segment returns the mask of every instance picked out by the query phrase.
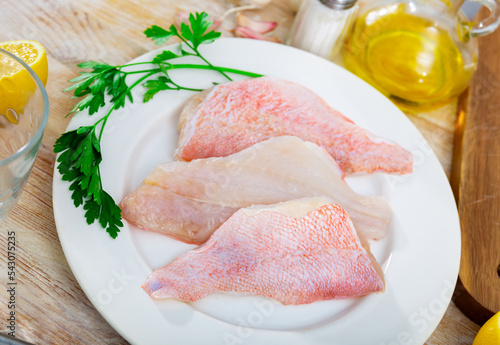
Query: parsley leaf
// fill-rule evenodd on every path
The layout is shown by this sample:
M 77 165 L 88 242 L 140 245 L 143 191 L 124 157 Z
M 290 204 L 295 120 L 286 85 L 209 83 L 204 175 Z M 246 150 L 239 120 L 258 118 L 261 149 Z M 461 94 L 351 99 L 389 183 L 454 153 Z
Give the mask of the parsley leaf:
M 100 151 L 100 145 L 95 133 L 95 126 L 86 126 L 62 134 L 56 142 L 54 146 L 54 152 L 61 153 L 57 159 L 58 165 L 58 170 L 62 176 L 62 180 L 71 182 L 69 189 L 72 193 L 72 198 L 76 208 L 84 204 L 85 216 L 88 224 L 92 224 L 96 219 L 114 239 L 119 231 L 118 227 L 123 226 L 121 219 L 121 211 L 114 201 L 107 193 L 102 190 L 102 185 L 100 173 L 98 168 L 102 158 Z
M 92 224 L 96 220 L 98 220 L 100 224 L 108 233 L 113 239 L 117 237 L 118 233 L 123 225 L 121 218 L 121 210 L 115 203 L 111 196 L 102 189 L 101 194 L 102 203 L 99 203 L 91 199 L 86 199 L 84 207 L 86 220 L 88 224 Z
M 83 68 L 93 68 L 92 72 L 83 72 L 77 77 L 69 81 L 77 83 L 63 90 L 66 91 L 74 91 L 74 97 L 86 97 L 75 105 L 70 111 L 68 115 L 88 108 L 90 116 L 106 105 L 105 98 L 106 94 L 113 96 L 112 102 L 118 101 L 117 108 L 124 106 L 125 98 L 121 96 L 128 87 L 125 81 L 126 74 L 115 66 L 111 66 L 105 63 L 91 62 L 78 64 Z M 132 100 L 130 92 L 126 95 Z
M 173 87 L 168 84 L 172 82 L 171 81 L 168 77 L 164 76 L 160 76 L 158 79 L 154 80 L 149 80 L 145 83 L 143 85 L 148 89 L 144 95 L 143 102 L 145 103 L 151 100 L 159 91 L 165 90 L 178 89 L 175 87 Z
M 155 44 L 160 45 L 164 44 L 169 39 L 173 36 L 178 36 L 177 28 L 173 25 L 170 26 L 170 30 L 167 30 L 160 27 L 156 25 L 154 25 L 144 31 L 144 33 L 147 37 L 152 39 L 155 43 Z
M 212 26 L 213 22 L 205 12 L 202 13 L 190 14 L 189 17 L 190 26 L 184 23 L 181 24 L 181 28 L 182 36 L 193 44 L 193 48 L 196 50 L 200 44 L 207 44 L 212 42 L 217 39 L 221 36 L 220 32 L 211 31 L 205 34 L 206 31 Z
M 152 63 L 154 63 L 158 64 L 165 61 L 181 57 L 182 56 L 191 55 L 193 55 L 181 50 L 181 55 L 179 55 L 169 50 L 164 50 L 166 51 L 163 51 L 159 54 L 153 58 Z
M 174 36 L 178 37 L 183 42 L 193 51 L 193 54 L 189 53 L 182 49 L 183 54 L 197 56 L 202 60 L 213 70 L 217 71 L 223 75 L 227 80 L 232 81 L 232 79 L 221 69 L 214 66 L 202 56 L 198 50 L 199 45 L 211 43 L 220 37 L 221 33 L 213 31 L 206 33 L 213 23 L 209 18 L 208 14 L 204 12 L 194 14 L 190 13 L 189 18 L 190 25 L 182 23 L 180 28 L 182 32 L 179 32 L 174 25 L 171 25 L 169 30 L 162 29 L 161 27 L 154 25 L 143 32 L 147 35 L 146 36 L 153 39 L 156 44 L 163 44 L 170 38 Z
M 83 62 L 79 64 L 78 63 L 78 67 L 86 69 L 93 69 L 97 71 L 103 71 L 113 67 L 108 64 L 104 62 L 88 61 L 87 62 Z

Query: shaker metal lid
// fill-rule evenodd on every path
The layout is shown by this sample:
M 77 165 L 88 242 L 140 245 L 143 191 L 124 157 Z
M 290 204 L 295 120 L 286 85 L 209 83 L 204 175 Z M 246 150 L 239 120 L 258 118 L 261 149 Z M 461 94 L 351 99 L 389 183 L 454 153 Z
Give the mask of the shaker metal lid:
M 341 10 L 347 9 L 353 7 L 357 2 L 357 0 L 319 0 L 320 2 L 330 8 Z

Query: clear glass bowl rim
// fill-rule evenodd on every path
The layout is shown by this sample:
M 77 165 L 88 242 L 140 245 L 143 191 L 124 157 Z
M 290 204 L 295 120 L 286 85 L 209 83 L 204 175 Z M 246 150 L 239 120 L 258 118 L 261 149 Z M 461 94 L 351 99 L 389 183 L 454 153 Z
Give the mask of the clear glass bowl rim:
M 0 54 L 4 54 L 13 59 L 24 67 L 29 73 L 34 80 L 42 95 L 43 105 L 43 114 L 42 121 L 35 134 L 31 140 L 24 146 L 14 154 L 0 161 L 0 167 L 5 166 L 12 162 L 36 145 L 43 136 L 48 119 L 49 113 L 49 101 L 47 93 L 45 88 L 43 84 L 39 78 L 33 70 L 25 62 L 15 55 L 5 50 L 0 48 Z

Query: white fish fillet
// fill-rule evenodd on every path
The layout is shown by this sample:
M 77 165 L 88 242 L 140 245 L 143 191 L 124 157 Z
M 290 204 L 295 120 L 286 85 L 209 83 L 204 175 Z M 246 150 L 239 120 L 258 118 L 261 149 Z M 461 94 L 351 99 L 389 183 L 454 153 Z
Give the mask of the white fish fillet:
M 317 145 L 291 136 L 281 136 L 258 143 L 244 150 L 226 157 L 200 159 L 189 162 L 177 161 L 165 163 L 157 167 L 144 181 L 142 186 L 124 198 L 120 205 L 124 218 L 144 228 L 169 234 L 190 243 L 203 243 L 218 226 L 213 220 L 214 216 L 207 205 L 217 206 L 221 215 L 231 213 L 237 209 L 255 205 L 267 205 L 305 197 L 326 196 L 345 209 L 351 218 L 358 232 L 367 239 L 380 239 L 386 234 L 391 217 L 391 209 L 384 198 L 361 196 L 353 191 L 343 180 L 343 173 L 333 158 Z M 159 220 L 164 218 L 163 212 L 171 212 L 169 197 L 160 203 L 165 206 L 152 205 L 150 193 L 144 192 L 147 185 L 156 186 L 176 195 L 203 205 L 196 214 L 197 223 L 203 223 L 203 219 L 212 220 L 207 229 L 193 231 L 206 236 L 191 236 L 192 231 L 186 228 L 186 224 L 192 222 L 190 212 L 183 212 L 188 215 L 184 220 L 179 216 L 166 227 L 158 228 Z M 179 236 L 179 232 L 185 232 L 184 236 Z

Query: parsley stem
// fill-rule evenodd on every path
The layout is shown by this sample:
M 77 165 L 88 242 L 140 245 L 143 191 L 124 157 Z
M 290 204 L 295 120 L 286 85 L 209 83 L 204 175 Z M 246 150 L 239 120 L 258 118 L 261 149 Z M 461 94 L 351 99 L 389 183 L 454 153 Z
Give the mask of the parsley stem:
M 233 79 L 228 76 L 223 70 L 219 68 L 214 66 L 199 53 L 197 49 L 193 49 L 197 55 L 211 67 L 219 72 L 230 81 L 233 81 Z
M 170 78 L 169 77 L 169 82 L 175 86 L 176 88 L 176 90 L 183 90 L 199 92 L 203 91 L 203 89 L 198 89 L 186 87 L 181 86 L 176 83 Z
M 171 66 L 167 68 L 170 69 L 181 69 L 185 68 L 200 69 L 214 70 L 237 74 L 242 75 L 253 78 L 262 77 L 262 74 L 254 73 L 253 72 L 241 71 L 242 70 L 232 68 L 215 66 L 209 67 L 211 66 L 192 64 L 176 64 Z
M 196 69 L 215 70 L 242 75 L 250 77 L 262 77 L 263 75 L 261 74 L 250 72 L 240 70 L 231 68 L 215 66 L 210 66 L 195 64 L 173 64 L 166 69 Z
M 184 90 L 198 92 L 204 91 L 204 89 L 201 89 L 191 88 L 179 86 L 177 89 L 178 90 Z
M 162 71 L 158 68 L 155 68 L 153 69 L 142 70 L 134 71 L 122 72 L 128 75 L 129 74 L 136 74 L 152 72 L 159 73 Z
M 261 74 L 250 72 L 229 68 L 217 66 L 211 66 L 196 64 L 171 64 L 167 67 L 165 67 L 166 70 L 177 69 L 199 69 L 212 70 L 223 71 L 229 73 L 237 74 L 246 76 L 251 77 L 262 77 L 263 75 Z M 156 72 L 158 73 L 162 71 L 158 68 L 152 69 L 124 72 L 122 73 L 131 74 L 136 74 L 152 72 Z M 125 65 L 123 66 L 127 67 L 130 65 Z
M 94 124 L 94 128 L 101 122 L 102 122 L 102 126 L 100 130 L 98 139 L 100 143 L 103 134 L 104 128 L 111 113 L 117 108 L 117 104 L 119 104 L 119 102 L 114 102 L 113 105 L 105 116 L 99 120 Z M 140 78 L 127 88 L 127 90 L 121 94 L 120 98 L 122 98 L 126 97 L 129 92 L 136 86 L 146 79 L 159 72 L 156 70 L 154 70 L 145 75 Z
M 220 73 L 230 81 L 233 81 L 224 71 L 214 66 L 207 60 L 202 56 L 194 45 L 189 44 L 185 38 L 178 34 L 175 35 L 180 38 L 186 45 L 194 51 L 197 56 L 201 59 L 209 66 L 214 70 L 218 71 Z
M 226 69 L 221 67 L 215 66 L 203 57 L 196 48 L 190 44 L 180 35 L 175 35 L 178 37 L 191 49 L 196 53 L 191 55 L 197 56 L 201 59 L 208 65 L 206 69 L 214 70 L 222 74 L 226 78 L 230 81 L 234 81 L 224 72 L 231 72 Z M 138 62 L 117 66 L 115 66 L 121 70 L 122 68 L 136 65 L 151 64 L 153 63 L 149 61 L 147 62 Z M 128 74 L 141 73 L 146 72 L 151 70 L 144 70 L 140 71 L 123 72 Z M 232 73 L 236 73 L 246 75 L 245 73 L 241 73 L 232 71 Z M 204 65 L 199 65 L 202 66 Z M 190 67 L 185 67 L 188 68 Z
M 151 62 L 153 61 L 147 61 L 143 62 L 138 62 L 126 64 L 118 66 L 115 67 L 121 68 L 120 69 L 124 67 L 128 67 L 137 65 L 141 65 L 148 64 L 153 65 L 155 64 Z

